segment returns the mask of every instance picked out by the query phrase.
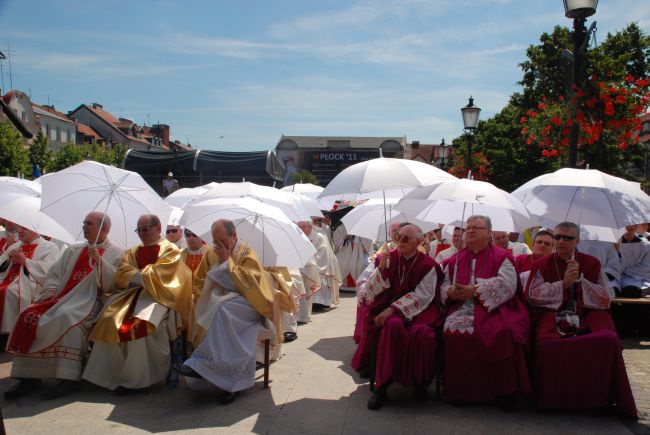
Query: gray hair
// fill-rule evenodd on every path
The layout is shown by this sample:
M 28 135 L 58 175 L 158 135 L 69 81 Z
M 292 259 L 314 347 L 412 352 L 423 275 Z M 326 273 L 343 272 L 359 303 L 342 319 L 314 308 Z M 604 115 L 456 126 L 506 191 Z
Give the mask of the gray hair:
M 471 221 L 478 219 L 482 219 L 487 227 L 488 231 L 492 231 L 492 224 L 491 220 L 489 216 L 481 215 L 471 215 L 467 220 L 468 225 Z
M 91 212 L 86 216 L 88 216 L 92 215 L 98 219 L 98 223 L 100 226 L 101 224 L 100 229 L 109 232 L 111 228 L 112 223 L 110 217 L 106 214 L 102 212 L 96 211 L 92 212 Z
M 161 226 L 161 222 L 158 216 L 153 214 L 148 214 L 144 215 L 145 216 L 149 219 L 149 225 L 156 226 Z
M 424 234 L 421 228 L 418 226 L 414 224 L 410 223 L 406 223 L 405 225 L 401 226 L 401 228 L 405 228 L 410 227 L 413 229 L 413 237 L 418 240 L 423 240 Z
M 573 231 L 577 238 L 579 238 L 580 232 L 579 226 L 572 222 L 566 221 L 556 224 L 555 228 L 556 230 L 562 228 L 562 229 L 571 230 Z

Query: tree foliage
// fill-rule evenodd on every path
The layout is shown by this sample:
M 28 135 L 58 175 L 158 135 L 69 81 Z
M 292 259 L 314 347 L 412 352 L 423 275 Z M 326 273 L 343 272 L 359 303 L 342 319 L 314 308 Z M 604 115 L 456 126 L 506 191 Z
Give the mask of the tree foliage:
M 571 124 L 578 123 L 580 135 L 578 161 L 583 160 L 593 168 L 628 178 L 634 178 L 634 173 L 642 173 L 644 151 L 638 140 L 639 118 L 648 108 L 648 92 L 650 68 L 650 38 L 635 23 L 614 34 L 608 34 L 601 44 L 586 49 L 584 61 L 584 81 L 579 88 L 570 89 L 571 64 L 561 55 L 564 49 L 573 50 L 572 36 L 569 29 L 558 26 L 550 33 L 541 34 L 539 45 L 531 45 L 526 52 L 527 59 L 520 63 L 523 75 L 518 84 L 522 86 L 521 92 L 513 94 L 508 104 L 495 116 L 479 123 L 473 149 L 486 158 L 487 178 L 497 186 L 510 191 L 532 178 L 566 165 L 566 148 Z M 458 145 L 454 161 L 458 173 L 465 171 L 466 139 L 462 136 L 455 141 Z M 573 112 L 574 102 L 580 110 Z
M 300 183 L 309 183 L 317 185 L 320 183 L 318 179 L 312 172 L 302 169 L 295 172 L 291 175 L 291 180 L 293 184 Z
M 39 129 L 36 137 L 33 141 L 29 148 L 29 159 L 32 164 L 37 164 L 41 170 L 45 169 L 51 157 L 52 152 L 48 148 L 48 142 L 47 138 L 41 129 Z
M 108 165 L 121 166 L 126 150 L 123 145 L 116 145 L 113 149 L 95 142 L 90 144 L 82 144 L 78 145 L 72 144 L 67 144 L 59 150 L 54 153 L 47 166 L 47 171 L 52 172 L 67 168 L 84 160 L 91 160 Z
M 28 152 L 24 145 L 24 141 L 22 136 L 9 121 L 0 122 L 0 175 L 7 176 L 17 176 L 19 173 L 23 175 L 30 174 L 31 170 L 29 163 L 29 157 Z

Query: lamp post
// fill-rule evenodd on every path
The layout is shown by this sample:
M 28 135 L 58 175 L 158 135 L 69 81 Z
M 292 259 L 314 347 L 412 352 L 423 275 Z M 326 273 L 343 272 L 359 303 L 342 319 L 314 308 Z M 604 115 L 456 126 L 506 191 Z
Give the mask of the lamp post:
M 464 129 L 471 133 L 470 139 L 468 140 L 467 153 L 467 164 L 468 172 L 471 171 L 471 153 L 472 145 L 474 137 L 474 132 L 476 129 L 478 124 L 479 116 L 481 109 L 473 104 L 474 100 L 470 95 L 469 102 L 465 107 L 461 108 L 462 117 L 463 119 Z
M 445 168 L 445 146 L 446 148 L 445 140 L 443 137 L 440 144 L 441 152 L 441 161 L 440 168 L 444 170 Z
M 582 62 L 588 34 L 585 25 L 586 18 L 596 13 L 598 0 L 563 0 L 566 17 L 573 19 L 573 43 L 572 88 L 578 88 L 582 81 Z M 577 158 L 578 125 L 574 122 L 570 128 L 568 166 L 576 168 Z M 577 111 L 577 103 L 573 104 L 573 118 L 575 118 Z

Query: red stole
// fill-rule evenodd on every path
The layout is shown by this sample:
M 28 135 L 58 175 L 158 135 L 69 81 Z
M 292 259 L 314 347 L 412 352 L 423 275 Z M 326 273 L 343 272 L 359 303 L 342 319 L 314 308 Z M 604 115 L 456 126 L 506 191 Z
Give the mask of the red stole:
M 195 254 L 188 252 L 187 255 L 185 262 L 188 267 L 192 272 L 193 276 L 202 259 L 204 254 L 203 253 Z
M 143 338 L 147 336 L 147 324 L 148 322 L 133 316 L 133 311 L 135 307 L 135 301 L 128 312 L 119 328 L 118 333 L 121 342 L 131 341 L 137 339 Z M 138 267 L 141 270 L 148 265 L 156 263 L 160 249 L 160 245 L 140 246 L 136 252 L 136 259 Z M 135 299 L 137 302 L 137 298 L 142 290 L 142 288 L 140 288 Z
M 450 247 L 451 245 L 440 242 L 440 243 L 437 244 L 436 249 L 435 255 L 434 257 L 438 255 L 441 251 L 446 249 Z
M 60 301 L 63 297 L 84 280 L 87 275 L 91 273 L 92 268 L 96 263 L 93 259 L 92 266 L 89 262 L 88 247 L 86 246 L 81 251 L 67 282 L 59 294 L 51 299 L 41 303 L 34 304 L 29 307 L 20 314 L 13 331 L 7 349 L 12 352 L 24 353 L 28 353 L 36 338 L 39 320 L 47 311 Z M 101 256 L 105 250 L 104 248 L 97 249 Z
M 7 239 L 5 238 L 7 237 L 4 237 L 0 239 L 0 250 L 1 252 L 4 248 L 6 244 Z
M 12 265 L 5 273 L 4 278 L 0 284 L 0 318 L 1 320 L 4 310 L 4 305 L 6 293 L 7 289 L 12 282 L 19 276 L 21 269 L 21 265 L 17 263 Z M 26 258 L 31 259 L 38 245 L 39 244 L 27 244 L 23 245 L 19 248 L 25 256 Z
M 527 345 L 529 341 L 530 323 L 528 312 L 522 300 L 521 284 L 517 275 L 517 290 L 514 296 L 494 310 L 489 312 L 483 307 L 478 299 L 474 299 L 474 331 L 482 348 L 481 356 L 484 361 L 498 361 L 513 355 L 515 351 L 514 344 Z M 457 283 L 466 285 L 470 283 L 471 265 L 472 260 L 476 258 L 475 273 L 475 278 L 482 278 L 486 279 L 496 277 L 499 269 L 505 260 L 515 263 L 511 253 L 499 247 L 490 245 L 481 251 L 475 253 L 466 247 L 448 260 L 448 271 L 451 282 L 456 264 L 456 256 L 458 256 L 458 264 Z M 463 302 L 449 301 L 448 315 L 455 311 Z

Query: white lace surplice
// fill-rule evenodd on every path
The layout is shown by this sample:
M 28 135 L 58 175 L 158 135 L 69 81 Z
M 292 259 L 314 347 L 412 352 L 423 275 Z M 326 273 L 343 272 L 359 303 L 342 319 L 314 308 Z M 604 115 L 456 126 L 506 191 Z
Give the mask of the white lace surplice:
M 532 305 L 553 310 L 557 310 L 562 306 L 564 295 L 562 280 L 550 283 L 545 281 L 539 270 L 532 279 L 529 285 L 528 296 L 528 302 Z M 605 286 L 601 273 L 597 283 L 589 282 L 586 278 L 581 277 L 582 291 L 584 307 L 592 309 L 608 309 L 611 301 L 615 297 L 610 287 Z
M 490 312 L 497 308 L 502 304 L 510 299 L 515 295 L 517 287 L 517 275 L 516 270 L 512 262 L 506 259 L 499 268 L 497 276 L 487 279 L 479 278 L 475 278 L 476 260 L 473 259 L 471 265 L 472 269 L 470 275 L 470 284 L 477 286 L 475 293 L 475 298 L 464 301 L 462 305 L 446 318 L 443 331 L 447 334 L 474 334 L 474 299 L 476 298 L 482 306 Z M 445 280 L 442 287 L 441 296 L 443 304 L 446 304 L 448 297 L 448 293 L 452 286 L 449 276 L 448 267 L 445 270 Z

